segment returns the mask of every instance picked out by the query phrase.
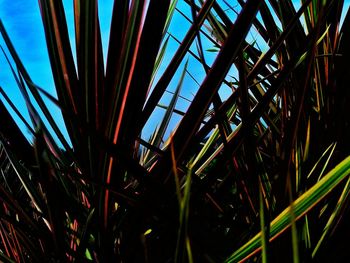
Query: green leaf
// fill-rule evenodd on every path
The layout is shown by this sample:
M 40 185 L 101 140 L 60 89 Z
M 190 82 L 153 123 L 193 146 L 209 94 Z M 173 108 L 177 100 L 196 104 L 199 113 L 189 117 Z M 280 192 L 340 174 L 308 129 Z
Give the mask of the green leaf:
M 85 255 L 86 259 L 87 259 L 91 261 L 93 261 L 93 259 L 88 248 L 86 248 L 85 253 Z
M 303 216 L 330 193 L 336 186 L 349 176 L 350 172 L 350 155 L 340 163 L 319 181 L 293 202 L 294 211 L 296 220 L 300 219 Z M 249 258 L 260 250 L 261 250 L 261 242 L 262 234 L 260 232 L 246 243 L 234 252 L 231 256 L 227 258 L 225 262 L 237 262 Z M 283 233 L 287 228 L 291 226 L 291 206 L 289 206 L 272 221 L 270 225 L 270 240 L 272 240 Z
M 312 253 L 312 257 L 314 258 L 319 250 L 326 237 L 330 234 L 331 230 L 335 228 L 336 226 L 337 221 L 341 215 L 342 210 L 343 210 L 350 193 L 350 176 L 348 180 L 346 183 L 345 187 L 344 187 L 340 197 L 339 198 L 335 208 L 332 213 L 328 220 L 326 225 L 323 230 L 322 234 L 315 247 Z

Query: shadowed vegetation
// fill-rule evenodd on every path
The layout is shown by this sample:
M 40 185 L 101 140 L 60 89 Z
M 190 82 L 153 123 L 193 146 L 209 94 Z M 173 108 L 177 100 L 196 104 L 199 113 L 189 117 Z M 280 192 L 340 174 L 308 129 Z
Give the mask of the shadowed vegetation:
M 1 87 L 0 120 L 0 260 L 6 262 L 306 262 L 345 262 L 348 257 L 345 244 L 349 238 L 350 146 L 349 92 L 347 78 L 349 74 L 350 18 L 342 0 L 302 0 L 297 6 L 294 1 L 260 0 L 217 1 L 173 0 L 114 0 L 108 50 L 103 54 L 97 2 L 73 0 L 75 35 L 69 36 L 64 7 L 61 0 L 39 0 L 57 99 L 34 83 L 17 53 L 10 34 L 0 19 L 0 33 L 6 45 L 0 49 L 9 63 L 0 67 L 9 67 L 26 104 L 30 119 L 23 118 L 23 109 L 17 109 L 6 95 L 7 87 Z M 46 104 L 47 99 L 56 104 L 61 110 L 69 136 L 65 138 Z M 27 140 L 9 113 L 11 107 L 32 134 L 32 140 Z M 76 51 L 71 48 L 71 37 L 76 41 Z M 175 24 L 179 17 L 187 23 Z M 175 33 L 180 26 L 183 37 Z

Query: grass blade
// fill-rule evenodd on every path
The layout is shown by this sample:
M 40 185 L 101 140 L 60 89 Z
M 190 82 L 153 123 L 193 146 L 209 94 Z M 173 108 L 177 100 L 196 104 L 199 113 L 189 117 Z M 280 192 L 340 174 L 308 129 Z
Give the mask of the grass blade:
M 310 210 L 319 202 L 324 198 L 340 183 L 350 175 L 350 155 L 335 167 L 328 173 L 323 178 L 297 199 L 293 202 L 295 217 L 296 221 Z M 225 262 L 239 262 L 250 257 L 261 250 L 261 239 L 262 235 L 261 232 L 233 253 L 231 256 L 227 258 Z M 287 229 L 291 224 L 291 218 L 290 211 L 291 207 L 287 207 L 284 211 L 279 214 L 270 224 L 270 240 L 274 239 Z
M 350 178 L 349 178 L 343 190 L 334 210 L 329 219 L 327 222 L 326 226 L 324 228 L 322 235 L 318 241 L 312 253 L 312 257 L 314 258 L 319 250 L 321 245 L 325 242 L 327 236 L 329 235 L 330 231 L 336 227 L 337 220 L 341 215 L 342 210 L 348 199 L 350 192 Z
M 211 70 L 196 95 L 186 114 L 182 120 L 173 138 L 174 146 L 179 148 L 174 150 L 177 155 L 175 160 L 179 161 L 184 153 L 196 132 L 205 113 L 213 97 L 229 69 L 239 50 L 251 25 L 253 19 L 259 7 L 260 2 L 254 1 L 247 1 L 246 5 L 242 12 L 238 18 L 229 35 Z M 158 169 L 162 170 L 162 174 L 167 176 L 170 171 L 164 167 L 169 167 L 170 162 L 169 150 Z M 153 174 L 159 174 L 158 170 L 154 168 Z M 164 173 L 165 169 L 169 172 Z

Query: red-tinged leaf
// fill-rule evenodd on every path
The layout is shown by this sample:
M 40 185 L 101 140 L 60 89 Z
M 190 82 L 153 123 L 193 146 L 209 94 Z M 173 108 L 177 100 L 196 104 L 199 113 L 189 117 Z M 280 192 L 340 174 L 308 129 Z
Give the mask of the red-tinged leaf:
M 113 144 L 123 144 L 121 138 L 119 137 L 125 112 L 127 100 L 129 95 L 131 81 L 135 69 L 137 56 L 139 51 L 144 15 L 145 2 L 133 2 L 131 8 L 130 14 L 128 21 L 126 33 L 123 45 L 123 52 L 122 62 L 119 66 L 120 72 L 119 78 L 117 81 L 117 86 L 119 87 L 114 95 L 115 102 L 112 104 L 110 118 L 110 123 L 108 129 L 108 137 L 112 140 Z M 115 165 L 116 161 L 114 157 L 109 157 L 104 163 L 105 182 L 110 185 Z M 108 221 L 108 213 L 110 204 L 109 201 L 109 192 L 107 189 L 101 198 L 103 201 L 103 225 L 105 229 L 107 229 Z M 122 178 L 116 178 L 114 179 L 120 181 Z
M 77 57 L 80 87 L 82 88 L 84 101 L 83 108 L 83 116 L 85 116 L 85 121 L 97 130 L 98 130 L 104 120 L 104 113 L 102 108 L 104 92 L 104 85 L 103 81 L 104 77 L 104 69 L 102 49 L 100 27 L 98 17 L 98 10 L 97 1 L 78 1 L 74 4 L 80 9 L 75 11 L 77 15 L 75 24 L 78 25 L 77 33 L 79 33 L 77 47 Z
M 123 43 L 127 26 L 127 22 L 129 15 L 129 7 L 130 1 L 122 0 L 115 0 L 113 8 L 111 25 L 110 30 L 109 45 L 107 58 L 106 65 L 105 88 L 105 92 L 104 103 L 108 104 L 111 98 L 110 97 L 116 92 L 114 91 L 117 87 L 117 83 L 119 76 L 119 67 L 118 63 L 120 62 L 122 54 Z
M 52 72 L 54 78 L 57 94 L 63 108 L 68 109 L 76 116 L 78 112 L 82 113 L 81 104 L 82 93 L 78 84 L 78 79 L 76 71 L 69 39 L 65 15 L 61 1 L 57 1 L 39 0 L 42 18 L 51 66 Z M 73 145 L 75 148 L 79 148 L 80 143 L 78 131 L 78 127 L 76 127 L 76 123 L 72 122 L 70 118 L 64 112 L 63 114 L 64 120 Z
M 80 106 L 82 110 L 79 117 L 89 130 L 81 132 L 81 164 L 86 172 L 92 177 L 97 178 L 100 174 L 98 170 L 104 156 L 98 147 L 97 140 L 93 135 L 97 132 L 103 133 L 103 126 L 106 121 L 105 116 L 103 100 L 104 94 L 104 68 L 102 46 L 100 27 L 98 17 L 98 5 L 97 1 L 81 1 L 77 0 L 74 4 L 75 12 L 75 19 L 77 38 L 78 42 L 76 46 L 77 50 L 77 63 L 79 79 L 79 86 L 81 90 L 81 102 Z M 82 130 L 84 127 L 80 127 Z
M 138 125 L 142 109 L 148 92 L 150 88 L 153 70 L 156 62 L 157 56 L 161 46 L 161 42 L 164 36 L 163 33 L 167 17 L 170 1 L 169 0 L 160 2 L 156 1 L 151 1 L 148 7 L 147 12 L 142 30 L 142 34 L 138 44 L 139 49 L 135 63 L 135 67 L 130 85 L 130 89 L 125 108 L 125 113 L 124 120 L 122 124 L 123 130 L 121 135 L 126 144 L 133 144 L 136 138 L 139 134 Z M 129 131 L 135 131 L 133 133 Z
M 79 109 L 77 104 L 79 103 L 78 96 L 77 77 L 71 49 L 69 39 L 65 15 L 61 1 L 40 0 L 39 2 L 41 9 L 41 13 L 44 26 L 52 69 L 56 86 L 59 96 L 63 101 L 64 105 L 73 107 L 73 110 L 76 114 Z
M 113 84 L 114 88 L 112 94 L 110 94 L 111 106 L 108 110 L 107 115 L 108 126 L 106 128 L 106 132 L 110 140 L 115 144 L 118 140 L 122 121 L 124 117 L 127 100 L 129 95 L 130 87 L 136 64 L 136 61 L 140 46 L 140 42 L 145 13 L 144 1 L 134 1 L 131 5 L 128 17 L 125 35 L 123 41 L 122 50 L 120 60 L 115 69 L 115 79 Z

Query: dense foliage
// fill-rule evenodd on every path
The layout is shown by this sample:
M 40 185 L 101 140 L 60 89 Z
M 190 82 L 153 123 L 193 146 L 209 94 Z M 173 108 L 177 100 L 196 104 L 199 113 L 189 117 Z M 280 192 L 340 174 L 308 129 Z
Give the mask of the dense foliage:
M 347 81 L 349 74 L 350 16 L 344 9 L 344 0 L 302 0 L 300 6 L 289 0 L 238 0 L 234 7 L 230 1 L 114 0 L 109 44 L 105 63 L 103 54 L 97 1 L 73 0 L 76 50 L 71 48 L 64 8 L 61 0 L 39 0 L 57 99 L 36 85 L 22 63 L 1 20 L 0 31 L 6 45 L 2 50 L 26 104 L 31 119 L 27 121 L 6 96 L 6 87 L 1 87 L 0 120 L 0 261 L 11 262 L 238 262 L 344 262 L 348 257 L 345 244 L 349 238 L 349 197 L 350 185 L 349 92 Z M 69 143 L 45 103 L 47 98 L 61 109 L 69 137 Z M 33 136 L 33 143 L 28 142 L 9 113 L 8 108 L 14 109 Z M 171 30 L 174 16 L 183 16 L 190 26 L 178 25 L 185 34 L 179 39 Z M 157 112 L 163 113 L 154 126 L 152 120 Z

